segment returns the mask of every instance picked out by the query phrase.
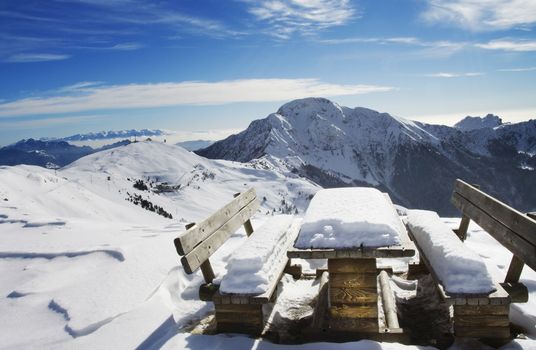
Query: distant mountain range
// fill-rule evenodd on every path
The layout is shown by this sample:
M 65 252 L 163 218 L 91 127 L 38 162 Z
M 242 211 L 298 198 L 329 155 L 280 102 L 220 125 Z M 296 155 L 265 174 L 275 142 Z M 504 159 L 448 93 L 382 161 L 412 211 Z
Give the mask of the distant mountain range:
M 130 130 L 110 131 L 106 131 L 94 132 L 83 134 L 78 134 L 67 137 L 55 139 L 45 138 L 40 139 L 43 141 L 57 140 L 68 141 L 84 141 L 95 140 L 118 139 L 116 138 L 127 139 L 133 137 L 138 137 L 161 136 L 168 134 L 166 131 L 155 129 L 142 129 L 138 130 L 132 129 Z
M 93 153 L 108 149 L 130 144 L 130 140 L 125 140 L 98 148 L 94 148 L 87 146 L 78 146 L 72 145 L 65 141 L 57 140 L 51 140 L 47 141 L 39 140 L 35 140 L 30 138 L 2 148 L 0 148 L 0 165 L 15 165 L 22 164 L 35 165 L 50 168 L 58 168 L 67 165 L 80 158 Z
M 521 210 L 534 210 L 536 206 L 536 193 L 533 189 L 536 179 L 536 120 L 513 124 L 503 124 L 499 117 L 489 115 L 484 118 L 468 117 L 452 127 L 415 122 L 365 108 L 352 108 L 344 107 L 323 98 L 308 98 L 290 102 L 265 118 L 253 121 L 246 130 L 216 143 L 195 153 L 209 158 L 249 162 L 258 167 L 296 174 L 307 178 L 324 187 L 351 186 L 373 186 L 389 193 L 396 203 L 413 208 L 425 208 L 437 211 L 442 215 L 459 215 L 449 202 L 455 178 L 480 185 L 482 189 Z

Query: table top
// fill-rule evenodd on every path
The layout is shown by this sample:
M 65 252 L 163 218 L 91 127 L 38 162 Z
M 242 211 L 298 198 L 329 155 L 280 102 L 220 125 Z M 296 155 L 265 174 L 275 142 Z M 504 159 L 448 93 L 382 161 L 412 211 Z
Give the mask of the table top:
M 405 226 L 401 220 L 399 221 L 400 227 L 400 245 L 385 246 L 379 247 L 366 247 L 344 248 L 316 248 L 304 249 L 292 247 L 288 249 L 287 254 L 288 258 L 318 259 L 349 258 L 357 259 L 380 258 L 391 258 L 410 257 L 415 255 L 417 249 L 411 240 L 408 234 Z M 392 206 L 393 205 L 388 194 L 384 193 L 385 197 Z

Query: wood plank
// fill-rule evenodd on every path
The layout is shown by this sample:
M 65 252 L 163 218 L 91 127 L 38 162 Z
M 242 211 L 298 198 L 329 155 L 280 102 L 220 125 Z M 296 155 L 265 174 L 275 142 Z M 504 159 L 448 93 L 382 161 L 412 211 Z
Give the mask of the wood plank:
M 314 309 L 313 318 L 311 326 L 314 329 L 323 329 L 326 317 L 326 313 L 328 306 L 328 283 L 329 275 L 327 271 L 322 273 L 320 278 L 318 298 Z
M 375 272 L 355 273 L 338 273 L 331 272 L 329 276 L 329 285 L 333 287 L 345 287 L 349 288 L 368 287 L 375 287 L 377 284 L 377 276 Z
M 378 318 L 372 318 L 368 319 L 366 318 L 330 318 L 330 328 L 335 331 L 340 331 L 363 332 L 379 332 Z
M 486 338 L 499 338 L 501 339 L 510 337 L 510 327 L 483 327 L 455 327 L 454 333 L 456 337 Z
M 329 289 L 330 301 L 331 305 L 337 306 L 343 304 L 349 305 L 350 304 L 358 304 L 376 302 L 378 298 L 377 287 L 348 288 L 330 287 Z
M 513 255 L 512 258 L 508 271 L 505 278 L 505 283 L 516 283 L 518 282 L 522 272 L 522 270 L 524 266 L 524 262 L 519 258 L 515 255 Z
M 502 283 L 500 284 L 505 290 L 509 295 L 511 298 L 513 303 L 523 303 L 528 302 L 529 295 L 528 290 L 528 289 L 523 283 L 515 282 L 513 283 Z
M 328 259 L 328 270 L 330 274 L 335 273 L 352 273 L 377 272 L 376 259 L 355 259 L 348 258 L 344 259 Z
M 389 278 L 388 274 L 384 271 L 382 271 L 379 276 L 380 288 L 381 288 L 382 302 L 387 325 L 388 328 L 400 328 L 397 315 L 396 308 L 396 304 L 393 293 L 390 286 Z
M 219 229 L 242 209 L 255 200 L 256 196 L 254 188 L 251 188 L 240 195 L 206 219 L 190 228 L 174 240 L 176 249 L 179 255 L 184 255 L 192 251 L 192 249 Z
M 242 313 L 257 314 L 262 311 L 262 305 L 243 305 L 223 304 L 215 304 L 215 311 L 219 313 Z
M 461 218 L 460 224 L 458 229 L 454 231 L 456 234 L 460 239 L 460 240 L 465 241 L 467 237 L 467 233 L 470 222 L 470 218 L 468 216 L 464 215 L 462 215 L 462 220 Z
M 217 331 L 221 333 L 238 333 L 255 335 L 259 335 L 263 329 L 263 325 L 255 324 L 241 323 L 221 322 L 217 322 Z
M 412 242 L 408 242 L 401 244 L 403 245 L 376 248 L 358 248 L 342 250 L 328 249 L 299 249 L 292 247 L 287 252 L 287 256 L 290 258 L 313 259 L 329 259 L 352 258 L 356 259 L 371 258 L 388 258 L 411 257 L 415 255 L 416 248 Z
M 456 192 L 474 205 L 479 208 L 527 241 L 536 246 L 536 220 L 533 219 L 478 189 L 458 179 L 455 184 L 455 192 Z M 469 215 L 474 220 L 479 223 L 476 219 Z
M 329 312 L 331 317 L 342 318 L 378 318 L 378 310 L 377 303 L 371 303 L 367 305 L 363 305 L 355 306 L 351 305 L 331 306 Z
M 252 201 L 243 208 L 233 217 L 202 242 L 196 246 L 187 254 L 180 259 L 186 273 L 191 274 L 221 246 L 243 223 L 246 220 L 254 214 L 260 205 L 257 200 Z
M 458 315 L 454 314 L 454 323 L 455 327 L 505 327 L 509 326 L 509 322 L 508 315 Z
M 509 309 L 510 309 L 509 305 L 477 305 L 473 306 L 469 305 L 460 306 L 454 305 L 454 315 L 505 315 L 509 315 Z
M 536 220 L 536 212 L 530 212 L 525 215 L 529 216 L 531 218 Z
M 467 214 L 487 232 L 515 255 L 522 259 L 526 264 L 536 271 L 536 247 L 526 240 L 519 236 L 513 231 L 473 204 L 457 193 L 453 193 L 451 201 L 455 206 Z
M 205 282 L 208 284 L 212 283 L 215 277 L 215 275 L 212 267 L 209 260 L 210 259 L 206 259 L 200 266 Z

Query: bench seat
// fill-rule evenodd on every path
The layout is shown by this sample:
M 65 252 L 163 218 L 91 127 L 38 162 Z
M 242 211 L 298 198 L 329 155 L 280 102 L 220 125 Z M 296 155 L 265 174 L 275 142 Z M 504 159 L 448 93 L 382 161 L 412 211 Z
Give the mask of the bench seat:
M 458 337 L 493 338 L 505 339 L 510 336 L 509 321 L 508 315 L 511 298 L 501 285 L 491 279 L 481 258 L 465 246 L 448 226 L 444 224 L 435 212 L 416 210 L 409 210 L 407 221 L 408 231 L 415 241 L 420 254 L 420 259 L 427 267 L 437 284 L 440 295 L 447 304 L 453 306 L 454 324 L 454 334 Z M 449 269 L 448 265 L 454 265 L 455 269 Z M 468 266 L 464 270 L 464 265 Z M 474 286 L 470 284 L 476 282 Z

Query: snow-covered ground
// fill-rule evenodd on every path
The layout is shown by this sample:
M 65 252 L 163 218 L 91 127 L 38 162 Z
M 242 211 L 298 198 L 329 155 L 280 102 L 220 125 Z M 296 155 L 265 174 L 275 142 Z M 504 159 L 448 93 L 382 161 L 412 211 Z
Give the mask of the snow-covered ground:
M 254 186 L 262 207 L 252 221 L 257 228 L 273 213 L 303 213 L 311 194 L 319 190 L 315 185 L 298 178 L 290 178 L 270 171 L 256 169 L 237 163 L 206 160 L 175 146 L 158 143 L 144 142 L 98 153 L 81 159 L 64 169 L 56 171 L 30 166 L 0 167 L 0 348 L 5 349 L 230 349 L 396 349 L 407 348 L 399 344 L 383 344 L 367 341 L 339 344 L 318 343 L 294 346 L 274 344 L 240 335 L 200 335 L 187 332 L 191 325 L 213 312 L 213 305 L 198 300 L 198 287 L 202 280 L 200 273 L 189 275 L 184 274 L 172 241 L 183 229 L 185 223 L 198 221 L 230 200 L 233 194 Z M 528 330 L 528 339 L 509 344 L 513 348 L 536 348 L 536 273 L 525 267 L 521 278 L 530 290 L 529 303 L 511 306 L 512 320 Z M 511 255 L 477 226 L 471 225 L 467 244 L 484 259 L 492 275 L 499 278 L 505 274 Z M 222 274 L 231 253 L 243 243 L 244 232 L 239 229 L 211 259 L 217 274 Z M 283 286 L 283 292 L 295 296 L 313 295 L 317 287 L 305 281 L 298 286 L 288 283 Z M 146 210 L 126 199 L 136 195 L 173 215 L 171 219 Z M 160 193 L 133 188 L 138 179 L 153 189 L 166 189 Z M 455 226 L 460 219 L 444 219 L 450 225 Z

